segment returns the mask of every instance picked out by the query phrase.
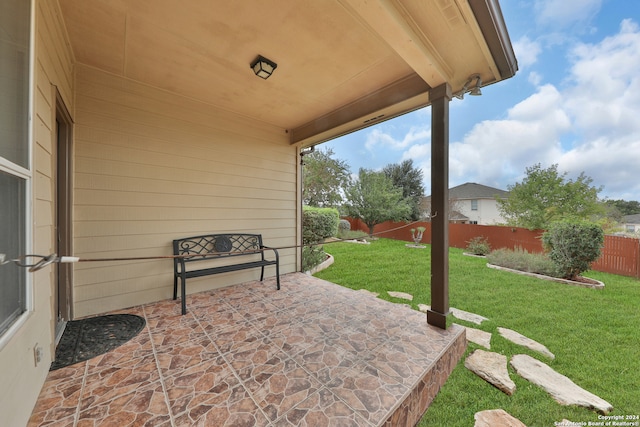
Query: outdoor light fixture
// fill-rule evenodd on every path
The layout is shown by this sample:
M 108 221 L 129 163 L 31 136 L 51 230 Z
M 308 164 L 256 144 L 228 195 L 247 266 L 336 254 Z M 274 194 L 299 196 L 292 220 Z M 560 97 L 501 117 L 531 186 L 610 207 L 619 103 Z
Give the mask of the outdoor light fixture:
M 259 78 L 265 79 L 269 78 L 277 67 L 276 63 L 258 54 L 258 57 L 252 62 L 250 66 L 253 70 L 256 76 L 261 77 Z
M 468 79 L 461 90 L 453 95 L 455 97 L 459 99 L 464 99 L 464 94 L 468 92 L 471 96 L 478 96 L 482 95 L 481 89 L 482 81 L 480 74 L 472 74 Z M 476 80 L 475 86 L 469 90 L 469 87 L 474 80 Z

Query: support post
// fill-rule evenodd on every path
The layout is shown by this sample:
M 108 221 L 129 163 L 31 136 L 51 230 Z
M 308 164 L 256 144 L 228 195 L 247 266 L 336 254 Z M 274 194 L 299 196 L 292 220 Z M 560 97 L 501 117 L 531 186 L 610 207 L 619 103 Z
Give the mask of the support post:
M 449 314 L 449 259 L 448 255 L 449 243 L 448 233 L 449 217 L 449 179 L 449 103 L 452 97 L 450 86 L 446 83 L 430 90 L 431 112 L 431 219 L 432 230 L 431 253 L 431 308 L 427 313 L 427 323 L 446 330 L 446 321 Z

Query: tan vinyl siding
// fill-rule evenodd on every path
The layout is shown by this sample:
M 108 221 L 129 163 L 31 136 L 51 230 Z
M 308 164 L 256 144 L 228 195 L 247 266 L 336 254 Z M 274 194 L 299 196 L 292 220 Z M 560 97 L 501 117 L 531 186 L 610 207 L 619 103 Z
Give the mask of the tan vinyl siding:
M 55 194 L 54 180 L 55 176 L 55 85 L 61 93 L 68 107 L 72 112 L 73 90 L 72 55 L 68 47 L 64 28 L 57 2 L 37 0 L 35 4 L 35 39 L 36 51 L 34 69 L 34 114 L 32 124 L 33 139 L 32 194 L 32 252 L 46 254 L 54 252 Z M 54 349 L 54 319 L 52 301 L 54 281 L 54 267 L 48 267 L 29 276 L 33 282 L 32 305 L 33 311 L 19 330 L 0 351 L 0 410 L 3 425 L 12 426 L 26 425 L 51 363 Z M 37 343 L 44 352 L 42 361 L 36 366 L 34 358 L 34 347 Z
M 200 234 L 226 232 L 262 233 L 266 245 L 274 246 L 293 246 L 297 238 L 297 148 L 290 145 L 285 131 L 179 96 L 102 72 L 86 66 L 78 66 L 76 101 L 74 200 L 74 246 L 77 257 L 88 258 L 170 255 L 172 239 Z M 74 295 L 76 316 L 82 316 L 172 297 L 172 260 L 149 261 L 79 263 L 74 270 Z M 259 278 L 259 269 L 189 280 L 188 293 Z M 295 249 L 281 250 L 281 272 L 295 271 L 297 258 Z M 269 268 L 266 275 L 272 276 L 275 269 Z

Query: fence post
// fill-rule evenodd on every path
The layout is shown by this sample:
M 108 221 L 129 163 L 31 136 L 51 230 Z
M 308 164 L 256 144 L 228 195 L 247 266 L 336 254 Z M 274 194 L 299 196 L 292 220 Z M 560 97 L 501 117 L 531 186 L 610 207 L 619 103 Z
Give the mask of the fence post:
M 636 268 L 636 278 L 639 279 L 640 279 L 640 238 L 638 239 L 636 239 L 636 252 L 637 260 L 636 258 L 637 263 Z

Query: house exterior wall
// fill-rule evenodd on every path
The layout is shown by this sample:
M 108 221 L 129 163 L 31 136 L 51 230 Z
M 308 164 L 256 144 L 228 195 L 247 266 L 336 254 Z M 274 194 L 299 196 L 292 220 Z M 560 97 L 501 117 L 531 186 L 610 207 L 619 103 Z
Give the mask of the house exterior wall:
M 55 131 L 56 86 L 69 109 L 73 109 L 73 60 L 65 34 L 62 18 L 56 2 L 37 0 L 33 2 L 34 26 L 32 32 L 35 43 L 33 94 L 32 139 L 31 143 L 32 159 L 31 222 L 29 232 L 31 239 L 30 249 L 33 253 L 48 254 L 54 252 L 55 196 L 55 160 L 56 156 Z M 12 426 L 26 425 L 49 368 L 54 350 L 54 326 L 53 305 L 54 267 L 51 266 L 29 275 L 31 308 L 24 322 L 0 350 L 0 410 L 3 425 Z M 42 348 L 42 361 L 36 364 L 34 354 L 35 345 Z
M 462 200 L 456 200 L 456 207 L 458 211 L 469 218 L 469 221 L 477 221 L 477 225 L 493 225 L 500 224 L 505 222 L 500 213 L 495 199 L 477 199 L 477 210 L 472 210 L 472 202 L 469 198 Z
M 265 245 L 279 247 L 296 245 L 299 236 L 298 147 L 290 145 L 286 130 L 250 120 L 174 94 L 102 72 L 79 64 L 76 71 L 76 94 L 74 180 L 74 252 L 79 258 L 100 258 L 172 255 L 172 239 L 208 233 L 237 232 L 262 233 Z M 74 317 L 84 316 L 172 297 L 173 286 L 172 259 L 143 261 L 78 263 L 74 270 Z M 189 280 L 186 289 L 190 293 L 259 278 L 259 269 Z M 281 251 L 281 273 L 296 271 L 299 257 L 295 248 Z M 270 267 L 265 275 L 270 276 L 276 272 Z
M 640 233 L 640 224 L 630 223 L 625 223 L 624 226 L 625 230 L 624 231 L 628 233 Z

